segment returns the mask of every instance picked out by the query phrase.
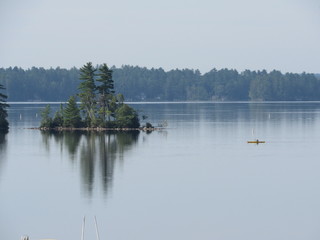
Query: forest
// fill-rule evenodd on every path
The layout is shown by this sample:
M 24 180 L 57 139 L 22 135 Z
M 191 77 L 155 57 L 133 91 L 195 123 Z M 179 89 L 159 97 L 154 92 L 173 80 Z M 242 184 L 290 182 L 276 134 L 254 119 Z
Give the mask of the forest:
M 9 106 L 6 102 L 7 96 L 1 92 L 6 89 L 0 83 L 0 134 L 2 133 L 6 133 L 8 131 L 9 127 L 9 123 L 7 119 L 8 116 L 7 109 Z
M 167 71 L 161 68 L 155 69 L 156 68 L 149 69 L 142 67 L 125 65 L 119 68 L 113 67 L 109 68 L 113 71 L 114 90 L 123 94 L 127 101 L 303 101 L 320 100 L 320 75 L 308 73 L 282 73 L 276 70 L 269 72 L 265 70 L 257 71 L 246 70 L 242 72 L 232 69 L 213 69 L 207 73 L 201 74 L 199 70 L 187 69 L 178 69 Z M 78 93 L 78 89 L 80 69 L 77 68 L 65 69 L 59 67 L 47 69 L 34 67 L 27 69 L 16 67 L 9 68 L 0 68 L 0 82 L 5 88 L 3 93 L 8 97 L 8 102 L 25 101 L 67 101 L 69 97 Z

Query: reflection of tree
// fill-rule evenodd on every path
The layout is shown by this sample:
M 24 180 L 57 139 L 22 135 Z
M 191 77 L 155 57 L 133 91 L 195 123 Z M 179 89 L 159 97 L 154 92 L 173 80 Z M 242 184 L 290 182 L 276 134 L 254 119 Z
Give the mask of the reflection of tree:
M 61 141 L 62 146 L 63 148 L 63 144 L 65 145 L 70 156 L 70 159 L 73 160 L 76 158 L 77 151 L 79 147 L 80 142 L 82 134 L 83 133 L 79 132 L 75 131 L 77 132 L 63 132 L 63 141 Z
M 139 131 L 125 132 L 115 132 L 111 133 L 99 132 L 82 132 L 78 131 L 72 132 L 64 131 L 66 132 L 42 132 L 43 142 L 48 151 L 53 140 L 60 147 L 61 151 L 67 150 L 70 158 L 73 162 L 78 161 L 79 168 L 81 173 L 82 185 L 84 187 L 85 193 L 91 196 L 93 192 L 94 187 L 100 183 L 95 182 L 96 178 L 101 179 L 101 182 L 105 195 L 112 185 L 113 175 L 115 163 L 117 159 L 123 161 L 125 152 L 131 149 L 132 145 L 136 143 L 139 137 Z
M 5 159 L 6 159 L 5 155 L 7 146 L 6 133 L 1 133 L 0 131 L 0 171 L 2 168 L 2 164 L 3 164 Z
M 114 163 L 116 159 L 123 160 L 125 151 L 129 150 L 134 143 L 138 141 L 139 131 L 134 131 L 132 132 L 128 132 L 124 133 L 122 132 L 114 134 L 110 134 L 106 135 L 106 134 L 101 135 L 101 140 L 99 141 L 100 145 L 99 149 L 100 157 L 100 166 L 103 183 L 103 188 L 105 193 L 107 193 L 109 187 L 112 186 L 113 173 L 114 169 Z
M 81 175 L 83 180 L 83 184 L 85 187 L 85 189 L 90 196 L 92 193 L 94 181 L 94 169 L 96 158 L 96 133 L 92 132 L 90 132 L 84 135 L 84 141 L 81 147 L 80 156 L 80 163 Z
M 50 144 L 52 140 L 53 139 L 56 144 L 60 145 L 60 149 L 63 150 L 65 145 L 72 160 L 74 159 L 78 149 L 82 134 L 80 131 L 74 132 L 65 131 L 67 132 L 49 131 L 41 131 L 42 141 L 44 145 L 46 150 L 49 151 L 50 149 Z
M 94 185 L 95 174 L 100 176 L 102 180 L 103 190 L 106 194 L 112 185 L 112 184 L 115 161 L 118 159 L 123 160 L 125 151 L 129 150 L 132 145 L 138 140 L 139 131 L 133 131 L 135 132 L 117 133 L 107 134 L 103 133 L 91 132 L 84 134 L 84 141 L 82 142 L 80 154 L 80 162 L 83 184 L 87 193 L 91 196 Z M 100 172 L 95 172 L 95 167 L 99 167 Z
M 51 132 L 47 131 L 41 131 L 42 141 L 43 144 L 46 150 L 49 151 L 50 147 L 49 147 L 50 145 L 50 140 L 52 135 L 53 137 L 53 134 Z

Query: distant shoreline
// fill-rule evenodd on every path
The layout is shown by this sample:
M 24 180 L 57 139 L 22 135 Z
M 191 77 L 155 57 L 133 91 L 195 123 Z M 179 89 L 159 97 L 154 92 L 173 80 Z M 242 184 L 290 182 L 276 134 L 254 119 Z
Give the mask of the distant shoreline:
M 138 104 L 136 105 L 143 104 L 191 104 L 212 103 L 218 103 L 216 104 L 222 103 L 220 104 L 227 103 L 320 103 L 320 99 L 319 101 L 309 101 L 303 100 L 305 101 L 169 101 L 153 102 L 149 101 L 143 102 L 131 101 L 133 102 L 126 101 L 123 103 L 130 104 Z M 12 102 L 8 101 L 7 104 L 17 105 L 21 104 L 22 105 L 26 104 L 25 105 L 29 104 L 33 105 L 46 105 L 51 104 L 55 105 L 61 104 L 65 104 L 68 103 L 64 101 L 60 102 L 61 101 L 55 102 L 44 102 L 46 101 L 40 102 L 29 101 L 23 102 Z M 80 101 L 76 103 L 80 104 Z

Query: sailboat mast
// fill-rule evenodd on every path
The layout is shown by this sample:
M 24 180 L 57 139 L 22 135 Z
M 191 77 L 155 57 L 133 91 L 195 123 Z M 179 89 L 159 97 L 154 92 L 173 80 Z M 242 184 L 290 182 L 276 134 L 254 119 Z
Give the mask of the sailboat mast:
M 96 216 L 94 216 L 95 224 L 96 232 L 97 238 L 97 240 L 100 240 L 98 228 L 97 223 Z
M 85 222 L 85 217 L 84 215 L 82 227 L 82 231 L 81 240 L 84 240 L 84 236 Z

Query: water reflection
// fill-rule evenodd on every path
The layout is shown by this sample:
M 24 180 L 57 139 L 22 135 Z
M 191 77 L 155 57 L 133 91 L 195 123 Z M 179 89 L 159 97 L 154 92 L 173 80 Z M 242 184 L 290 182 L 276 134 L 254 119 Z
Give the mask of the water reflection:
M 309 120 L 314 121 L 318 113 L 320 113 L 319 104 L 309 103 L 256 103 L 227 103 L 205 104 L 200 105 L 199 110 L 200 114 L 197 114 L 201 120 L 211 121 L 216 122 L 253 122 L 264 122 L 284 120 L 297 121 L 302 121 Z
M 82 184 L 84 192 L 88 197 L 92 196 L 94 187 L 97 185 L 101 185 L 105 195 L 107 194 L 112 185 L 115 163 L 116 161 L 123 162 L 125 153 L 133 147 L 137 143 L 140 131 L 107 133 L 99 132 L 82 132 L 78 131 L 76 132 L 42 132 L 41 134 L 45 148 L 49 153 L 51 144 L 59 145 L 58 146 L 63 157 L 67 153 L 68 157 L 73 164 L 78 164 L 81 176 Z M 94 181 L 100 181 L 98 183 Z
M 1 133 L 0 131 L 0 173 L 3 167 L 4 162 L 6 159 L 6 155 L 5 157 L 6 153 L 7 145 L 7 140 L 6 138 L 7 134 L 5 133 Z

